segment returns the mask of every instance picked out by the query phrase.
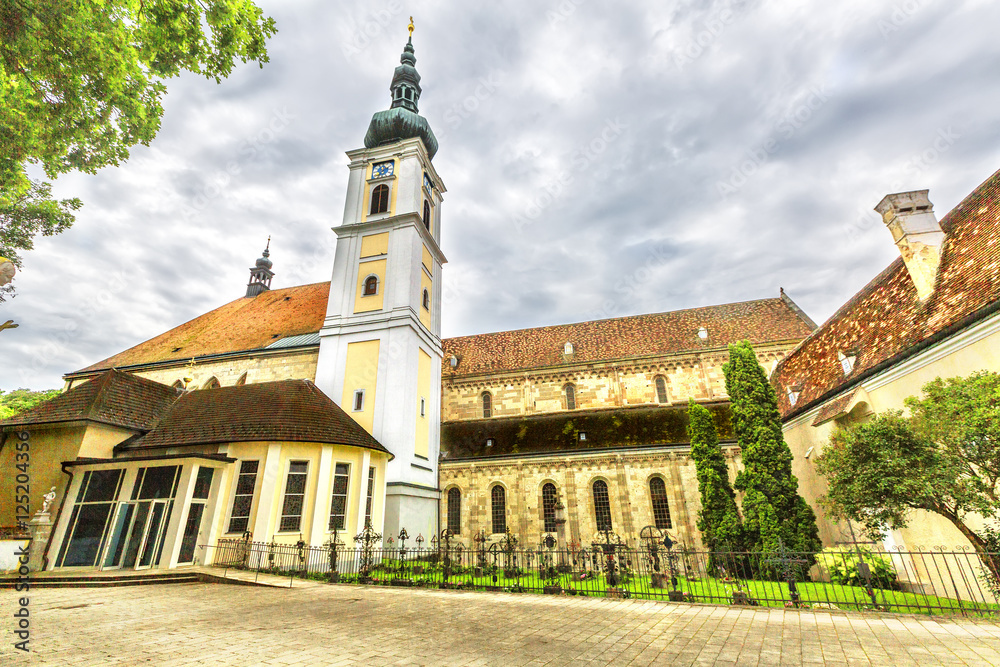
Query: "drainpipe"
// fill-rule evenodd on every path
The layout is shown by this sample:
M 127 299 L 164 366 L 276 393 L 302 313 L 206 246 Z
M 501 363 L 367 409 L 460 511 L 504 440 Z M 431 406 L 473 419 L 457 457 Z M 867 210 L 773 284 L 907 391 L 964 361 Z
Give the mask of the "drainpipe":
M 60 464 L 63 473 L 69 476 L 61 502 L 52 525 L 52 529 L 44 551 L 42 557 L 42 572 L 47 571 L 49 562 L 48 554 L 52 543 L 52 537 L 62 515 L 73 479 L 73 472 L 66 470 L 67 461 Z

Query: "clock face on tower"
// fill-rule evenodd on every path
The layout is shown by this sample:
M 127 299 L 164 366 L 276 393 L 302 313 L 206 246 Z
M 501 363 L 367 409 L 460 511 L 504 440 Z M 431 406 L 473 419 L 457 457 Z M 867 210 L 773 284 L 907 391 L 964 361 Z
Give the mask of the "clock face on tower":
M 430 192 L 433 188 L 433 184 L 426 172 L 424 172 L 423 177 L 423 184 Z
M 384 162 L 377 163 L 372 166 L 372 178 L 379 178 L 391 176 L 393 175 L 394 165 L 394 161 L 386 161 Z

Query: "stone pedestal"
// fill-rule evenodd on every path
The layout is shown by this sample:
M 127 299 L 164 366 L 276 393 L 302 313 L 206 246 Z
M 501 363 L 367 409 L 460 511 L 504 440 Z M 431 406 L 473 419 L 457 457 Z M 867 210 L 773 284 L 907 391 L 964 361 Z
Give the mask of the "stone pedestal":
M 28 566 L 30 572 L 43 571 L 43 556 L 51 534 L 52 526 L 51 517 L 48 512 L 37 512 L 29 522 L 28 527 L 31 538 L 29 546 L 29 557 Z

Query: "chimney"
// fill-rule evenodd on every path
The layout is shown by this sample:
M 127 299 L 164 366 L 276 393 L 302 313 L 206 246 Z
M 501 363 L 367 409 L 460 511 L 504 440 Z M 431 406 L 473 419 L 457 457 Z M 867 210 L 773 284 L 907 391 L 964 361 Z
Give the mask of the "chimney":
M 886 195 L 875 208 L 891 233 L 917 291 L 919 299 L 923 301 L 933 293 L 940 259 L 940 254 L 945 235 L 933 211 L 933 206 L 928 197 L 928 189 Z

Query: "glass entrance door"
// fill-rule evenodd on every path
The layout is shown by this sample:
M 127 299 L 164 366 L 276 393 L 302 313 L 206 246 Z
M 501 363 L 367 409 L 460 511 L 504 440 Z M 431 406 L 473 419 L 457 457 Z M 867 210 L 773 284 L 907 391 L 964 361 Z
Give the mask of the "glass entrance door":
M 157 564 L 159 554 L 169 516 L 169 501 L 162 500 L 152 501 L 128 501 L 120 503 L 103 562 L 103 569 L 145 569 Z

